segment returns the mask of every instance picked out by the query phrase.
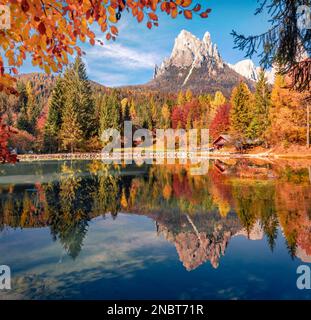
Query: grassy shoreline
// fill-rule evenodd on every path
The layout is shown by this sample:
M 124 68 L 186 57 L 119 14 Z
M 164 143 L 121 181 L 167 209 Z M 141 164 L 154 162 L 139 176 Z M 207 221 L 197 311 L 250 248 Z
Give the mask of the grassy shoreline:
M 311 159 L 311 149 L 309 153 L 300 154 L 298 153 L 274 153 L 271 149 L 270 151 L 261 153 L 245 153 L 223 152 L 205 152 L 203 156 L 207 159 L 228 158 L 254 158 L 279 159 Z M 101 152 L 97 153 L 73 153 L 43 154 L 30 154 L 18 155 L 19 161 L 45 161 L 57 160 L 61 161 L 66 160 L 100 160 L 105 159 Z M 128 152 L 123 152 L 118 152 L 120 157 L 128 156 L 131 154 Z M 169 154 L 172 156 L 172 151 L 167 150 L 158 152 L 158 153 L 163 154 Z M 189 160 L 192 157 L 188 155 L 186 156 Z M 180 151 L 178 152 L 184 153 L 184 151 Z M 200 153 L 197 155 L 200 156 Z

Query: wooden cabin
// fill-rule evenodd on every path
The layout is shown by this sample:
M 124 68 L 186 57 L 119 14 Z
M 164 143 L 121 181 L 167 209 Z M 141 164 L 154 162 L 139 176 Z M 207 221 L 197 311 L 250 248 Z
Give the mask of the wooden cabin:
M 230 145 L 232 143 L 232 139 L 230 135 L 224 134 L 220 135 L 219 136 L 213 143 L 213 147 L 218 150 L 222 148 L 227 145 Z

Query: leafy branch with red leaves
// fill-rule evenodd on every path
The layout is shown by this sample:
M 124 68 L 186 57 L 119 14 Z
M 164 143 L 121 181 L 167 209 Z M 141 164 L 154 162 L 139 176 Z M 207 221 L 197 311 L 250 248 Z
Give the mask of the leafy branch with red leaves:
M 19 160 L 17 160 L 17 155 L 10 152 L 8 148 L 8 140 L 12 132 L 13 134 L 15 130 L 13 130 L 8 126 L 2 122 L 2 118 L 0 116 L 0 163 L 15 163 Z

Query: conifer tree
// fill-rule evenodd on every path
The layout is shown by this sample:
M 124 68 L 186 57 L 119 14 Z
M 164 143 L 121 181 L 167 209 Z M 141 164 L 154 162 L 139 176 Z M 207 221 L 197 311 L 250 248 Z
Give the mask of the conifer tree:
M 161 112 L 162 120 L 162 127 L 163 129 L 167 129 L 170 128 L 171 124 L 170 120 L 171 116 L 170 109 L 168 105 L 168 104 L 165 103 L 162 108 Z
M 125 134 L 124 129 L 124 122 L 127 121 L 131 121 L 130 110 L 130 108 L 127 97 L 126 99 L 121 100 L 121 115 L 120 119 L 119 128 L 121 130 L 121 134 L 123 135 Z
M 131 120 L 130 111 L 129 104 L 127 104 L 123 114 L 122 115 L 123 120 L 122 122 L 126 121 L 130 121 Z M 123 125 L 123 124 L 124 123 L 120 124 Z
M 159 121 L 159 116 L 157 106 L 153 98 L 153 96 L 150 100 L 150 108 L 151 112 L 152 126 L 154 128 L 156 128 Z
M 18 99 L 18 106 L 17 111 L 21 111 L 27 104 L 28 97 L 27 96 L 26 87 L 24 82 L 18 82 L 17 86 L 18 94 L 19 94 Z
M 254 98 L 254 107 L 252 111 L 252 120 L 248 129 L 248 135 L 253 139 L 262 138 L 269 124 L 269 111 L 271 102 L 269 86 L 265 77 L 265 73 L 261 70 L 259 77 L 259 79 L 256 86 L 256 90 Z
M 252 95 L 248 87 L 245 83 L 241 82 L 238 86 L 234 88 L 232 93 L 231 100 L 231 106 L 232 106 L 230 114 L 231 133 L 237 138 L 239 138 L 243 141 L 249 137 L 249 126 L 251 122 L 252 118 L 251 112 L 252 102 Z
M 153 128 L 152 109 L 151 111 L 148 105 L 144 105 L 142 109 L 143 109 L 142 120 L 142 127 L 147 129 L 152 130 Z
M 27 115 L 27 111 L 26 106 L 23 106 L 21 109 L 21 111 L 19 117 L 17 121 L 17 125 L 16 125 L 19 130 L 21 130 L 25 131 L 30 132 L 32 131 L 28 121 Z
M 50 152 L 59 150 L 59 135 L 62 123 L 62 112 L 64 108 L 65 102 L 65 96 L 63 80 L 59 77 L 53 90 L 51 99 L 49 105 L 49 110 L 47 120 L 45 127 L 44 142 L 45 148 Z
M 20 101 L 19 102 L 21 103 L 20 110 L 20 114 L 19 118 L 17 122 L 17 128 L 28 132 L 31 134 L 35 134 L 36 130 L 36 122 L 40 112 L 38 104 L 36 102 L 33 92 L 32 86 L 30 82 L 27 82 L 26 85 L 22 85 L 21 87 L 22 93 L 22 97 L 20 97 Z
M 119 104 L 117 95 L 115 91 L 110 94 L 105 96 L 100 112 L 100 133 L 107 129 L 113 128 L 114 129 L 120 130 L 121 128 L 120 124 L 121 120 L 121 115 L 122 113 L 120 104 Z
M 81 58 L 77 57 L 73 65 L 65 74 L 64 78 L 66 89 L 66 95 L 71 96 L 75 96 L 75 107 L 77 111 L 78 119 L 83 135 L 84 140 L 87 140 L 93 136 L 97 134 L 96 125 L 95 108 L 95 104 L 93 98 L 92 90 L 86 73 L 86 69 L 84 64 Z
M 136 118 L 137 116 L 137 114 L 134 101 L 132 98 L 130 105 L 130 115 L 133 122 Z
M 78 114 L 75 105 L 74 97 L 66 100 L 63 112 L 62 122 L 60 135 L 62 143 L 63 148 L 68 151 L 75 152 L 76 148 L 80 146 L 83 141 L 83 133 L 78 118 Z

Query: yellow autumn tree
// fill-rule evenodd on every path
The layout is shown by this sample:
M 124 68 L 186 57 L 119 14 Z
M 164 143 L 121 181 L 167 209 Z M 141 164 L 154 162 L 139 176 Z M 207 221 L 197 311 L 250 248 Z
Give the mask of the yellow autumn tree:
M 225 97 L 221 91 L 216 91 L 214 98 L 211 100 L 210 107 L 210 120 L 213 120 L 217 112 L 218 108 L 226 103 L 226 99 Z
M 276 77 L 271 96 L 271 106 L 269 118 L 271 124 L 266 133 L 267 139 L 271 145 L 277 145 L 282 144 L 286 146 L 290 143 L 294 143 L 298 144 L 305 143 L 306 137 L 306 120 L 305 109 L 302 102 L 303 94 L 286 88 L 286 82 L 283 76 L 279 75 Z

